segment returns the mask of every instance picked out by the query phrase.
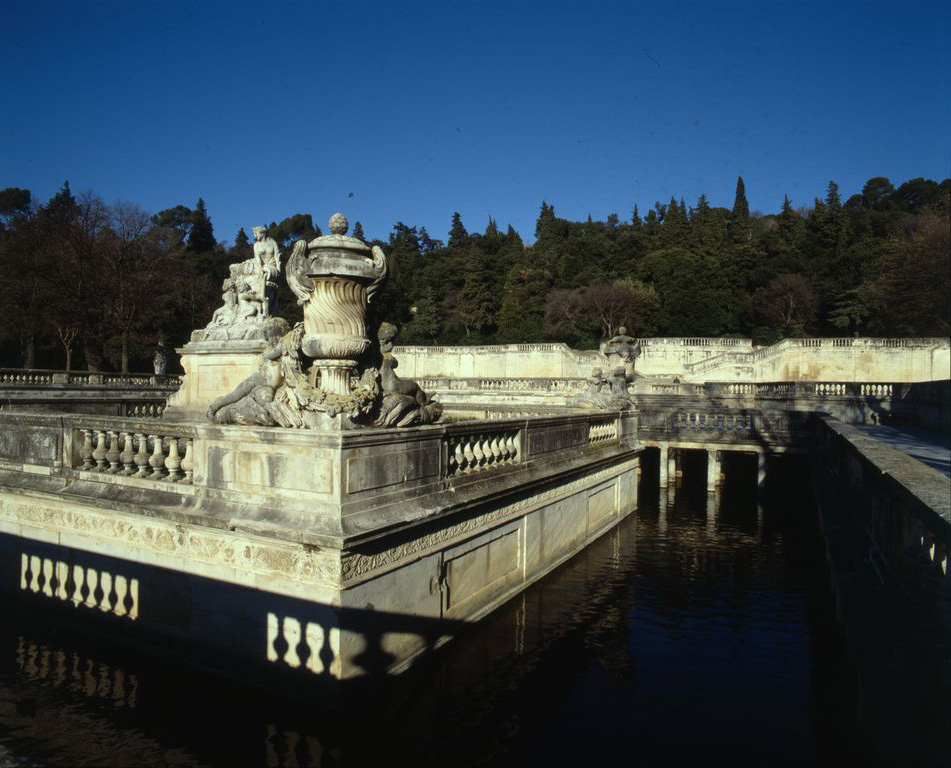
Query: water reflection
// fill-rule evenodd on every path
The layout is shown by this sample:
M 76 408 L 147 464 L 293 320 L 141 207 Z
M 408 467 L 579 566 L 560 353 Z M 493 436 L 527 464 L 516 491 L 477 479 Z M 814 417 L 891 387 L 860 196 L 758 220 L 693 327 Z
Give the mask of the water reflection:
M 725 482 L 717 494 L 706 494 L 703 458 L 697 470 L 686 457 L 682 482 L 663 492 L 648 481 L 641 488 L 642 509 L 544 581 L 523 593 L 388 690 L 363 691 L 346 716 L 333 716 L 311 701 L 303 702 L 60 629 L 36 618 L 16 615 L 0 629 L 0 744 L 0 761 L 35 760 L 47 765 L 263 765 L 268 766 L 544 764 L 638 762 L 649 765 L 716 759 L 741 764 L 802 765 L 841 755 L 849 741 L 846 730 L 826 719 L 827 703 L 849 698 L 830 661 L 830 640 L 812 578 L 818 553 L 801 475 L 775 479 L 779 492 L 761 503 L 756 496 L 754 459 L 724 461 Z

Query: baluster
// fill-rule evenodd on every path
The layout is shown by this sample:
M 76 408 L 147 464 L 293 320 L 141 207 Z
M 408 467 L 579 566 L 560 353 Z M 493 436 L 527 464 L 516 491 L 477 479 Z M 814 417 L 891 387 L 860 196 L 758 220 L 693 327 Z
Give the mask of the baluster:
M 465 456 L 463 452 L 462 442 L 461 439 L 457 439 L 454 446 L 454 450 L 453 454 L 456 468 L 458 471 L 462 471 L 465 460 Z
M 108 473 L 115 474 L 121 470 L 121 465 L 119 461 L 120 456 L 119 441 L 118 442 L 119 434 L 117 431 L 110 430 L 108 434 L 109 438 L 109 447 L 107 451 L 106 457 L 109 463 Z
M 153 442 L 153 452 L 149 460 L 149 464 L 152 468 L 152 473 L 148 476 L 152 479 L 157 480 L 162 478 L 162 469 L 164 465 L 164 459 L 162 441 L 161 436 L 151 434 L 150 438 Z
M 138 469 L 134 477 L 142 478 L 147 477 L 149 473 L 149 457 L 147 449 L 147 442 L 146 435 L 142 433 L 138 433 L 134 436 L 138 444 L 138 451 L 135 455 L 134 462 Z
M 165 466 L 168 472 L 168 476 L 165 479 L 170 482 L 177 482 L 182 476 L 180 470 L 181 460 L 179 452 L 178 438 L 169 437 L 169 454 L 165 460 Z
M 466 463 L 464 469 L 466 472 L 471 471 L 474 459 L 475 458 L 471 447 L 471 440 L 466 437 L 463 453 Z
M 103 430 L 97 430 L 97 444 L 95 449 L 91 455 L 96 462 L 97 466 L 96 471 L 103 472 L 107 470 L 107 464 L 106 455 L 107 451 L 106 442 L 106 432 Z
M 90 470 L 94 467 L 93 452 L 93 430 L 89 429 L 83 430 L 84 442 L 80 449 L 79 455 L 82 460 L 82 469 L 86 470 Z
M 478 436 L 477 436 L 472 439 L 473 445 L 473 453 L 476 460 L 476 464 L 481 466 L 483 464 L 485 457 Z
M 133 474 L 136 470 L 135 461 L 135 457 L 133 441 L 133 433 L 129 432 L 122 432 L 123 446 L 123 450 L 120 456 L 124 468 L 122 474 L 129 476 Z
M 181 463 L 181 468 L 184 473 L 184 477 L 183 482 L 187 484 L 192 484 L 193 480 L 194 465 L 193 462 L 193 440 L 189 438 L 186 438 L 185 445 L 185 453 Z

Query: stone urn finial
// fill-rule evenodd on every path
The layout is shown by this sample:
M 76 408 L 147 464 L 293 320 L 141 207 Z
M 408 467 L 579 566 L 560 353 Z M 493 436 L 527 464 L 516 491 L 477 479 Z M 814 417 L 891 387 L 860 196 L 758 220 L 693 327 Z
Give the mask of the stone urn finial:
M 346 217 L 340 212 L 336 212 L 331 217 L 329 221 L 329 231 L 334 235 L 346 235 L 349 228 L 349 223 Z

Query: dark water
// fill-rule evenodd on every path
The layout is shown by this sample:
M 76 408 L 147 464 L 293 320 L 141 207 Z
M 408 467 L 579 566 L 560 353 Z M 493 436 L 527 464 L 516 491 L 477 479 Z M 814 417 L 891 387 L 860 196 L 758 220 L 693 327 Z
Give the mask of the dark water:
M 836 656 L 807 479 L 796 465 L 773 472 L 773 492 L 760 504 L 752 486 L 756 468 L 741 461 L 726 466 L 727 481 L 720 495 L 706 496 L 703 467 L 686 466 L 684 485 L 668 496 L 644 482 L 637 514 L 542 582 L 487 618 L 410 677 L 399 692 L 367 692 L 347 717 L 335 718 L 310 702 L 255 688 L 57 627 L 44 619 L 5 611 L 0 637 L 0 765 L 348 766 L 353 765 L 598 765 L 602 764 L 683 765 L 704 762 L 740 765 L 807 765 L 849 761 L 854 694 Z

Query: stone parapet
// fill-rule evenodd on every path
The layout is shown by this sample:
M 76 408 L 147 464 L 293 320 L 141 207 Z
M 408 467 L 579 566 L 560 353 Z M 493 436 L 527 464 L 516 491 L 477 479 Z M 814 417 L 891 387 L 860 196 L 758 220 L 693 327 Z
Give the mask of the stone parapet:
M 786 339 L 768 347 L 754 347 L 749 339 L 676 337 L 639 339 L 640 351 L 636 364 L 637 374 L 647 377 L 673 377 L 692 382 L 745 380 L 757 382 L 809 380 L 918 382 L 951 378 L 951 340 L 944 338 L 820 338 Z M 518 345 L 491 345 L 472 347 L 398 347 L 395 351 L 405 374 L 418 378 L 498 379 L 545 378 L 567 379 L 588 377 L 595 366 L 608 370 L 616 359 L 599 351 L 578 351 L 560 343 Z
M 444 641 L 580 550 L 636 508 L 637 412 L 594 412 L 459 422 L 406 429 L 371 429 L 331 432 L 69 415 L 0 414 L 0 588 L 42 605 L 114 622 L 140 638 L 178 642 L 246 663 L 248 670 L 304 673 L 308 680 L 341 680 L 398 670 L 420 653 Z

